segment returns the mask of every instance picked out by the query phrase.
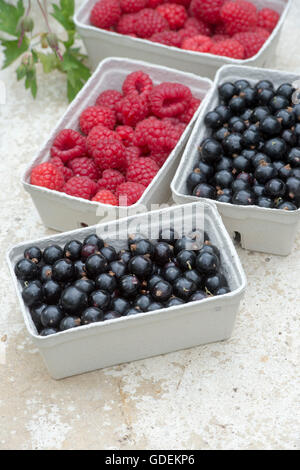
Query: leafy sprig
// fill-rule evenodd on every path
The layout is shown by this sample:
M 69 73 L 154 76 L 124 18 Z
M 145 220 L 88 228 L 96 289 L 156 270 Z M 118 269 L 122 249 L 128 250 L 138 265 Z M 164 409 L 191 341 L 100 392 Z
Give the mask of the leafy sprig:
M 60 39 L 52 30 L 50 22 L 47 1 L 37 1 L 44 19 L 46 30 L 38 33 L 33 33 L 34 23 L 30 16 L 31 6 L 31 0 L 27 0 L 27 5 L 24 5 L 24 0 L 18 0 L 16 5 L 13 5 L 6 0 L 0 0 L 0 34 L 4 32 L 4 37 L 0 36 L 0 42 L 3 47 L 4 57 L 3 68 L 7 67 L 21 57 L 21 61 L 16 70 L 17 81 L 24 80 L 25 88 L 31 90 L 32 96 L 36 97 L 38 88 L 37 79 L 37 66 L 40 65 L 46 74 L 56 70 L 66 74 L 67 82 L 67 96 L 71 102 L 90 76 L 90 71 L 86 64 L 86 57 L 75 44 L 77 35 L 73 18 L 75 6 L 73 0 L 60 0 L 58 4 L 51 2 L 51 8 L 50 15 L 66 30 L 67 40 Z

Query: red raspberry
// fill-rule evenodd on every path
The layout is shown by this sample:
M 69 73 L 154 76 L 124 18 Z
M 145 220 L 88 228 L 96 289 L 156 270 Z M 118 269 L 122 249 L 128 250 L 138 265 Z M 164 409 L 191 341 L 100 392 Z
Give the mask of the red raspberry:
M 106 127 L 113 130 L 116 123 L 116 117 L 114 112 L 109 108 L 102 106 L 90 106 L 84 110 L 81 114 L 79 119 L 80 123 L 80 128 L 84 134 L 88 134 L 96 125 L 101 124 Z
M 120 113 L 122 124 L 130 126 L 135 127 L 138 122 L 146 118 L 149 114 L 149 101 L 147 95 L 144 94 L 138 95 L 136 93 L 132 93 L 125 96 L 119 104 L 118 112 Z
M 190 102 L 189 106 L 187 109 L 180 117 L 181 122 L 188 124 L 192 119 L 195 113 L 198 109 L 201 103 L 201 100 L 198 99 L 193 97 Z
M 164 32 L 156 33 L 150 37 L 150 41 L 155 42 L 169 46 L 177 47 L 179 48 L 181 44 L 181 36 L 178 32 L 172 31 L 162 31 Z
M 262 10 L 258 12 L 258 23 L 257 23 L 259 27 L 266 29 L 271 33 L 276 26 L 279 20 L 280 16 L 277 11 L 274 10 L 269 8 L 263 8 Z
M 249 32 L 252 32 L 257 34 L 264 38 L 266 40 L 270 37 L 270 33 L 267 29 L 259 27 L 254 27 L 256 28 L 252 28 Z
M 96 147 L 93 151 L 93 155 L 95 162 L 101 170 L 110 169 L 119 169 L 126 168 L 125 147 L 119 140 L 111 138 L 104 138 L 99 141 L 98 142 Z
M 104 189 L 100 189 L 92 199 L 92 201 L 93 201 L 105 204 L 109 204 L 115 206 L 119 205 L 118 204 L 118 200 L 117 198 L 112 191 Z
M 257 25 L 257 20 L 258 18 L 256 6 L 251 3 L 243 0 L 236 1 L 229 1 L 224 4 L 220 12 L 221 17 L 226 26 L 226 32 L 231 36 L 239 32 L 245 32 Z
M 87 151 L 90 156 L 92 156 L 94 148 L 95 149 L 96 148 L 99 141 L 104 138 L 111 138 L 116 139 L 120 141 L 122 140 L 120 136 L 115 132 L 107 128 L 100 124 L 96 126 L 95 126 L 90 132 L 86 140 L 86 145 Z
M 173 126 L 179 125 L 180 123 L 180 119 L 176 117 L 167 117 L 162 119 L 162 122 L 169 124 Z
M 124 206 L 129 206 L 135 204 L 141 197 L 146 189 L 147 188 L 143 185 L 139 183 L 129 182 L 125 182 L 118 186 L 118 187 L 116 191 L 116 195 L 119 199 L 119 205 Z
M 136 127 L 134 142 L 139 147 L 146 153 L 150 150 L 156 152 L 170 152 L 176 145 L 181 135 L 182 131 L 179 127 L 166 122 L 161 121 L 153 117 L 149 117 L 151 118 L 145 120 L 138 124 L 137 129 Z
M 168 152 L 163 152 L 165 151 L 160 152 L 156 151 L 158 152 L 151 152 L 149 156 L 157 165 L 160 169 L 162 167 L 169 156 L 171 154 Z
M 64 185 L 64 177 L 60 169 L 52 163 L 48 162 L 40 164 L 34 168 L 31 173 L 31 177 L 30 182 L 33 185 L 39 186 L 58 191 L 61 191 Z
M 63 190 L 65 193 L 72 196 L 90 200 L 95 194 L 97 190 L 97 185 L 94 181 L 87 177 L 83 176 L 74 176 L 64 185 Z
M 125 158 L 126 156 L 127 167 L 131 165 L 134 159 L 139 158 L 141 155 L 141 150 L 139 147 L 135 146 L 129 146 L 131 147 L 127 147 L 126 149 Z
M 128 15 L 123 15 L 120 19 L 116 27 L 116 29 L 118 33 L 128 35 L 135 34 L 137 19 L 137 14 L 126 14 Z
M 178 31 L 178 35 L 180 36 L 181 40 L 181 46 L 185 39 L 194 37 L 198 35 L 199 35 L 199 33 L 197 29 L 195 27 L 189 26 L 188 28 L 184 28 Z
M 62 160 L 63 164 L 72 159 L 80 156 L 85 155 L 85 151 L 86 139 L 79 133 L 72 129 L 63 129 L 56 137 L 53 143 L 50 151 L 52 157 L 58 157 Z
M 129 181 L 142 184 L 147 187 L 151 182 L 159 170 L 158 166 L 151 158 L 147 157 L 140 157 L 132 162 L 132 163 L 128 168 L 126 174 L 127 181 Z
M 224 3 L 225 0 L 192 0 L 191 5 L 191 11 L 193 15 L 202 20 L 210 24 L 216 24 L 221 22 L 220 14 L 220 9 Z
M 201 35 L 198 35 L 191 38 L 187 38 L 183 40 L 182 45 L 182 49 L 205 53 L 210 52 L 210 50 L 213 44 L 213 41 L 209 37 Z
M 245 55 L 245 59 L 252 57 L 257 54 L 257 53 L 261 48 L 265 42 L 265 38 L 261 35 L 253 32 L 246 32 L 242 33 L 238 33 L 234 35 L 233 39 L 237 40 L 244 47 Z
M 93 180 L 98 180 L 100 176 L 99 171 L 92 158 L 86 157 L 81 157 L 74 159 L 68 163 L 69 168 L 71 168 L 74 174 L 74 176 L 86 176 Z
M 91 24 L 99 28 L 105 29 L 109 29 L 116 24 L 119 19 L 121 15 L 121 12 L 119 0 L 101 0 L 95 4 L 91 12 L 90 19 Z
M 115 90 L 106 90 L 99 95 L 96 101 L 96 106 L 103 106 L 111 109 L 116 112 L 116 103 L 118 103 L 123 97 L 123 96 L 119 91 Z
M 191 3 L 191 0 L 172 0 L 171 4 L 172 3 L 182 5 L 187 9 L 188 9 Z M 164 3 L 168 3 L 168 0 L 164 0 Z
M 184 25 L 184 28 L 188 29 L 189 28 L 194 28 L 197 30 L 197 34 L 201 34 L 207 36 L 211 36 L 211 30 L 208 24 L 207 24 L 203 21 L 194 17 L 189 17 L 186 21 Z
M 120 4 L 121 8 L 124 13 L 135 13 L 139 11 L 147 6 L 148 0 L 120 0 Z
M 148 0 L 147 7 L 147 8 L 151 8 L 154 9 L 159 5 L 165 2 L 163 1 L 165 0 Z
M 148 94 L 153 88 L 153 83 L 150 77 L 144 72 L 139 70 L 128 75 L 125 80 L 122 87 L 123 92 L 125 96 L 134 93 L 139 95 L 144 93 Z
M 65 166 L 64 165 L 62 161 L 59 157 L 54 157 L 50 159 L 50 163 L 54 164 L 56 167 L 60 169 L 60 170 L 63 174 L 65 182 L 69 180 L 73 176 L 73 171 Z
M 139 37 L 144 38 L 150 38 L 154 33 L 164 31 L 170 28 L 165 18 L 160 15 L 156 10 L 148 9 L 147 8 L 142 10 L 136 14 L 137 20 L 135 28 L 135 32 Z
M 183 113 L 187 108 L 192 97 L 190 89 L 184 85 L 176 83 L 165 82 L 161 84 L 154 87 L 149 97 L 150 101 L 151 110 L 154 115 L 160 118 L 167 117 L 173 117 Z
M 216 43 L 211 47 L 210 53 L 216 55 L 224 56 L 233 58 L 238 59 L 244 59 L 244 48 L 239 42 L 234 39 L 227 39 L 227 40 Z
M 211 37 L 213 38 L 211 38 L 213 42 L 218 42 L 223 41 L 231 38 L 229 37 L 231 36 L 224 34 L 217 34 L 213 36 Z
M 219 34 L 224 35 L 226 34 L 227 36 L 226 25 L 223 23 L 219 23 L 214 26 L 214 34 L 217 35 Z
M 131 145 L 132 145 L 134 134 L 134 129 L 130 126 L 118 126 L 116 129 L 116 131 L 121 138 L 124 145 L 127 147 Z
M 184 24 L 188 17 L 186 10 L 184 6 L 173 3 L 166 3 L 162 5 L 161 5 L 156 8 L 156 11 L 162 15 L 167 21 L 169 25 L 170 29 L 175 30 L 180 29 Z
M 98 182 L 98 189 L 106 189 L 115 192 L 116 188 L 125 181 L 125 176 L 124 178 L 123 174 L 116 170 L 110 169 L 108 169 L 103 171 L 102 177 Z

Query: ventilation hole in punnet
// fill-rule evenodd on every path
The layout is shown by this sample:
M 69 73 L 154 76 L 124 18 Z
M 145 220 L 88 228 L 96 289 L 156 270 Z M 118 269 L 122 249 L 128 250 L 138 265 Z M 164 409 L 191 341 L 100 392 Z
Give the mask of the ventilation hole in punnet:
M 234 234 L 234 239 L 233 237 L 235 244 L 236 244 L 240 245 L 241 243 L 241 234 L 239 232 L 235 231 Z

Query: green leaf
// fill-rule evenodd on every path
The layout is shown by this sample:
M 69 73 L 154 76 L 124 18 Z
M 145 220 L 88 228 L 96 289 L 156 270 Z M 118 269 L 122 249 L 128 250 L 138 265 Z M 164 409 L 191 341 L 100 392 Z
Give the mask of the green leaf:
M 23 3 L 23 0 L 18 0 L 17 6 L 12 5 L 4 0 L 0 0 L 0 30 L 14 36 L 18 36 L 17 28 L 19 21 L 23 16 L 25 11 Z
M 30 89 L 33 97 L 36 98 L 37 92 L 37 88 L 36 71 L 35 67 L 30 67 L 30 69 L 27 69 L 26 73 L 25 86 L 26 89 Z
M 16 72 L 17 76 L 17 80 L 20 81 L 22 79 L 26 76 L 26 68 L 24 64 L 22 64 L 17 68 Z
M 6 68 L 25 52 L 27 51 L 29 46 L 29 42 L 25 35 L 23 39 L 21 46 L 18 45 L 19 41 L 18 39 L 16 40 L 6 40 L 2 39 L 1 41 L 2 45 L 4 48 L 4 52 L 5 60 L 2 68 Z
M 37 52 L 38 58 L 42 64 L 44 73 L 48 74 L 57 68 L 58 68 L 58 60 L 56 54 L 52 53 L 48 54 L 43 54 L 45 53 Z
M 75 35 L 76 31 L 74 21 L 73 23 L 73 18 L 75 7 L 74 0 L 60 0 L 59 5 L 52 4 L 53 10 L 51 14 L 66 30 L 68 34 L 68 40 L 64 42 L 66 49 L 74 44 Z

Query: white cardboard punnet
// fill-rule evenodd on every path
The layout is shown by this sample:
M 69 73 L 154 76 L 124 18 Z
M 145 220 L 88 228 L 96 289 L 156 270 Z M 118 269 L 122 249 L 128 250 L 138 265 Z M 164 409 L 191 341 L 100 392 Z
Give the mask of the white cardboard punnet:
M 117 224 L 113 222 L 57 235 L 17 245 L 8 252 L 7 259 L 28 333 L 41 354 L 52 377 L 58 379 L 126 362 L 166 353 L 207 343 L 226 340 L 231 336 L 239 306 L 246 287 L 246 277 L 232 242 L 213 203 L 199 203 L 177 206 L 120 220 Z M 23 255 L 25 249 L 33 244 L 43 248 L 53 243 L 62 246 L 72 238 L 82 240 L 95 231 L 118 250 L 127 246 L 127 237 L 132 231 L 133 226 L 140 226 L 140 232 L 149 227 L 157 233 L 159 229 L 170 227 L 170 219 L 174 223 L 193 222 L 192 217 L 196 210 L 202 210 L 205 230 L 214 244 L 220 249 L 222 266 L 231 290 L 228 294 L 213 297 L 179 306 L 89 325 L 58 333 L 48 337 L 39 336 L 28 309 L 22 300 L 21 287 L 14 273 L 14 265 Z M 117 240 L 117 235 L 121 235 L 121 240 Z
M 241 60 L 218 56 L 207 53 L 200 53 L 189 51 L 152 42 L 142 39 L 119 34 L 114 32 L 102 30 L 91 25 L 89 19 L 92 8 L 98 0 L 87 0 L 81 7 L 75 15 L 74 19 L 77 29 L 81 36 L 85 44 L 92 66 L 95 68 L 102 59 L 115 55 L 122 57 L 129 57 L 139 60 L 146 60 L 153 63 L 171 67 L 213 78 L 218 69 L 226 64 L 246 65 L 251 66 L 265 66 L 275 52 L 279 38 L 280 32 L 292 0 L 250 0 L 260 9 L 266 7 L 274 9 L 281 15 L 277 25 L 267 41 L 257 54 L 249 59 Z
M 217 207 L 223 219 L 224 224 L 232 237 L 238 232 L 241 236 L 241 244 L 243 248 L 251 250 L 281 255 L 288 255 L 291 251 L 300 218 L 300 210 L 290 211 L 263 208 L 256 206 L 240 206 L 216 201 Z M 181 161 L 171 185 L 174 202 L 181 204 L 199 200 L 199 198 L 188 194 L 186 183 L 187 176 L 192 170 L 199 157 L 198 149 L 201 142 L 210 134 L 204 123 L 205 115 L 216 107 L 218 103 L 218 86 L 226 81 L 234 81 L 240 79 L 246 79 L 253 84 L 262 79 L 270 79 L 276 87 L 285 82 L 293 82 L 299 78 L 297 74 L 273 70 L 236 66 L 224 66 L 219 70 L 214 83 L 214 87 L 200 113 L 182 157 Z
M 103 219 L 108 220 L 107 205 L 73 197 L 63 193 L 36 186 L 30 185 L 30 175 L 33 168 L 38 164 L 49 160 L 52 143 L 58 133 L 65 128 L 79 129 L 78 121 L 81 113 L 86 107 L 94 104 L 99 94 L 108 89 L 116 89 L 121 91 L 123 82 L 128 74 L 134 71 L 141 70 L 149 74 L 155 84 L 166 81 L 179 82 L 189 87 L 194 95 L 203 101 L 188 125 L 177 144 L 165 163 L 137 203 L 129 207 L 129 214 L 147 210 L 152 205 L 166 203 L 171 197 L 170 184 L 177 168 L 181 155 L 200 110 L 205 102 L 205 98 L 212 86 L 211 80 L 188 73 L 129 59 L 117 58 L 111 58 L 103 61 L 69 107 L 37 155 L 28 166 L 22 179 L 25 190 L 29 192 L 44 224 L 49 227 L 59 231 L 64 231 L 98 223 Z M 123 208 L 118 212 L 119 216 L 128 212 Z M 111 205 L 109 214 L 113 214 Z

